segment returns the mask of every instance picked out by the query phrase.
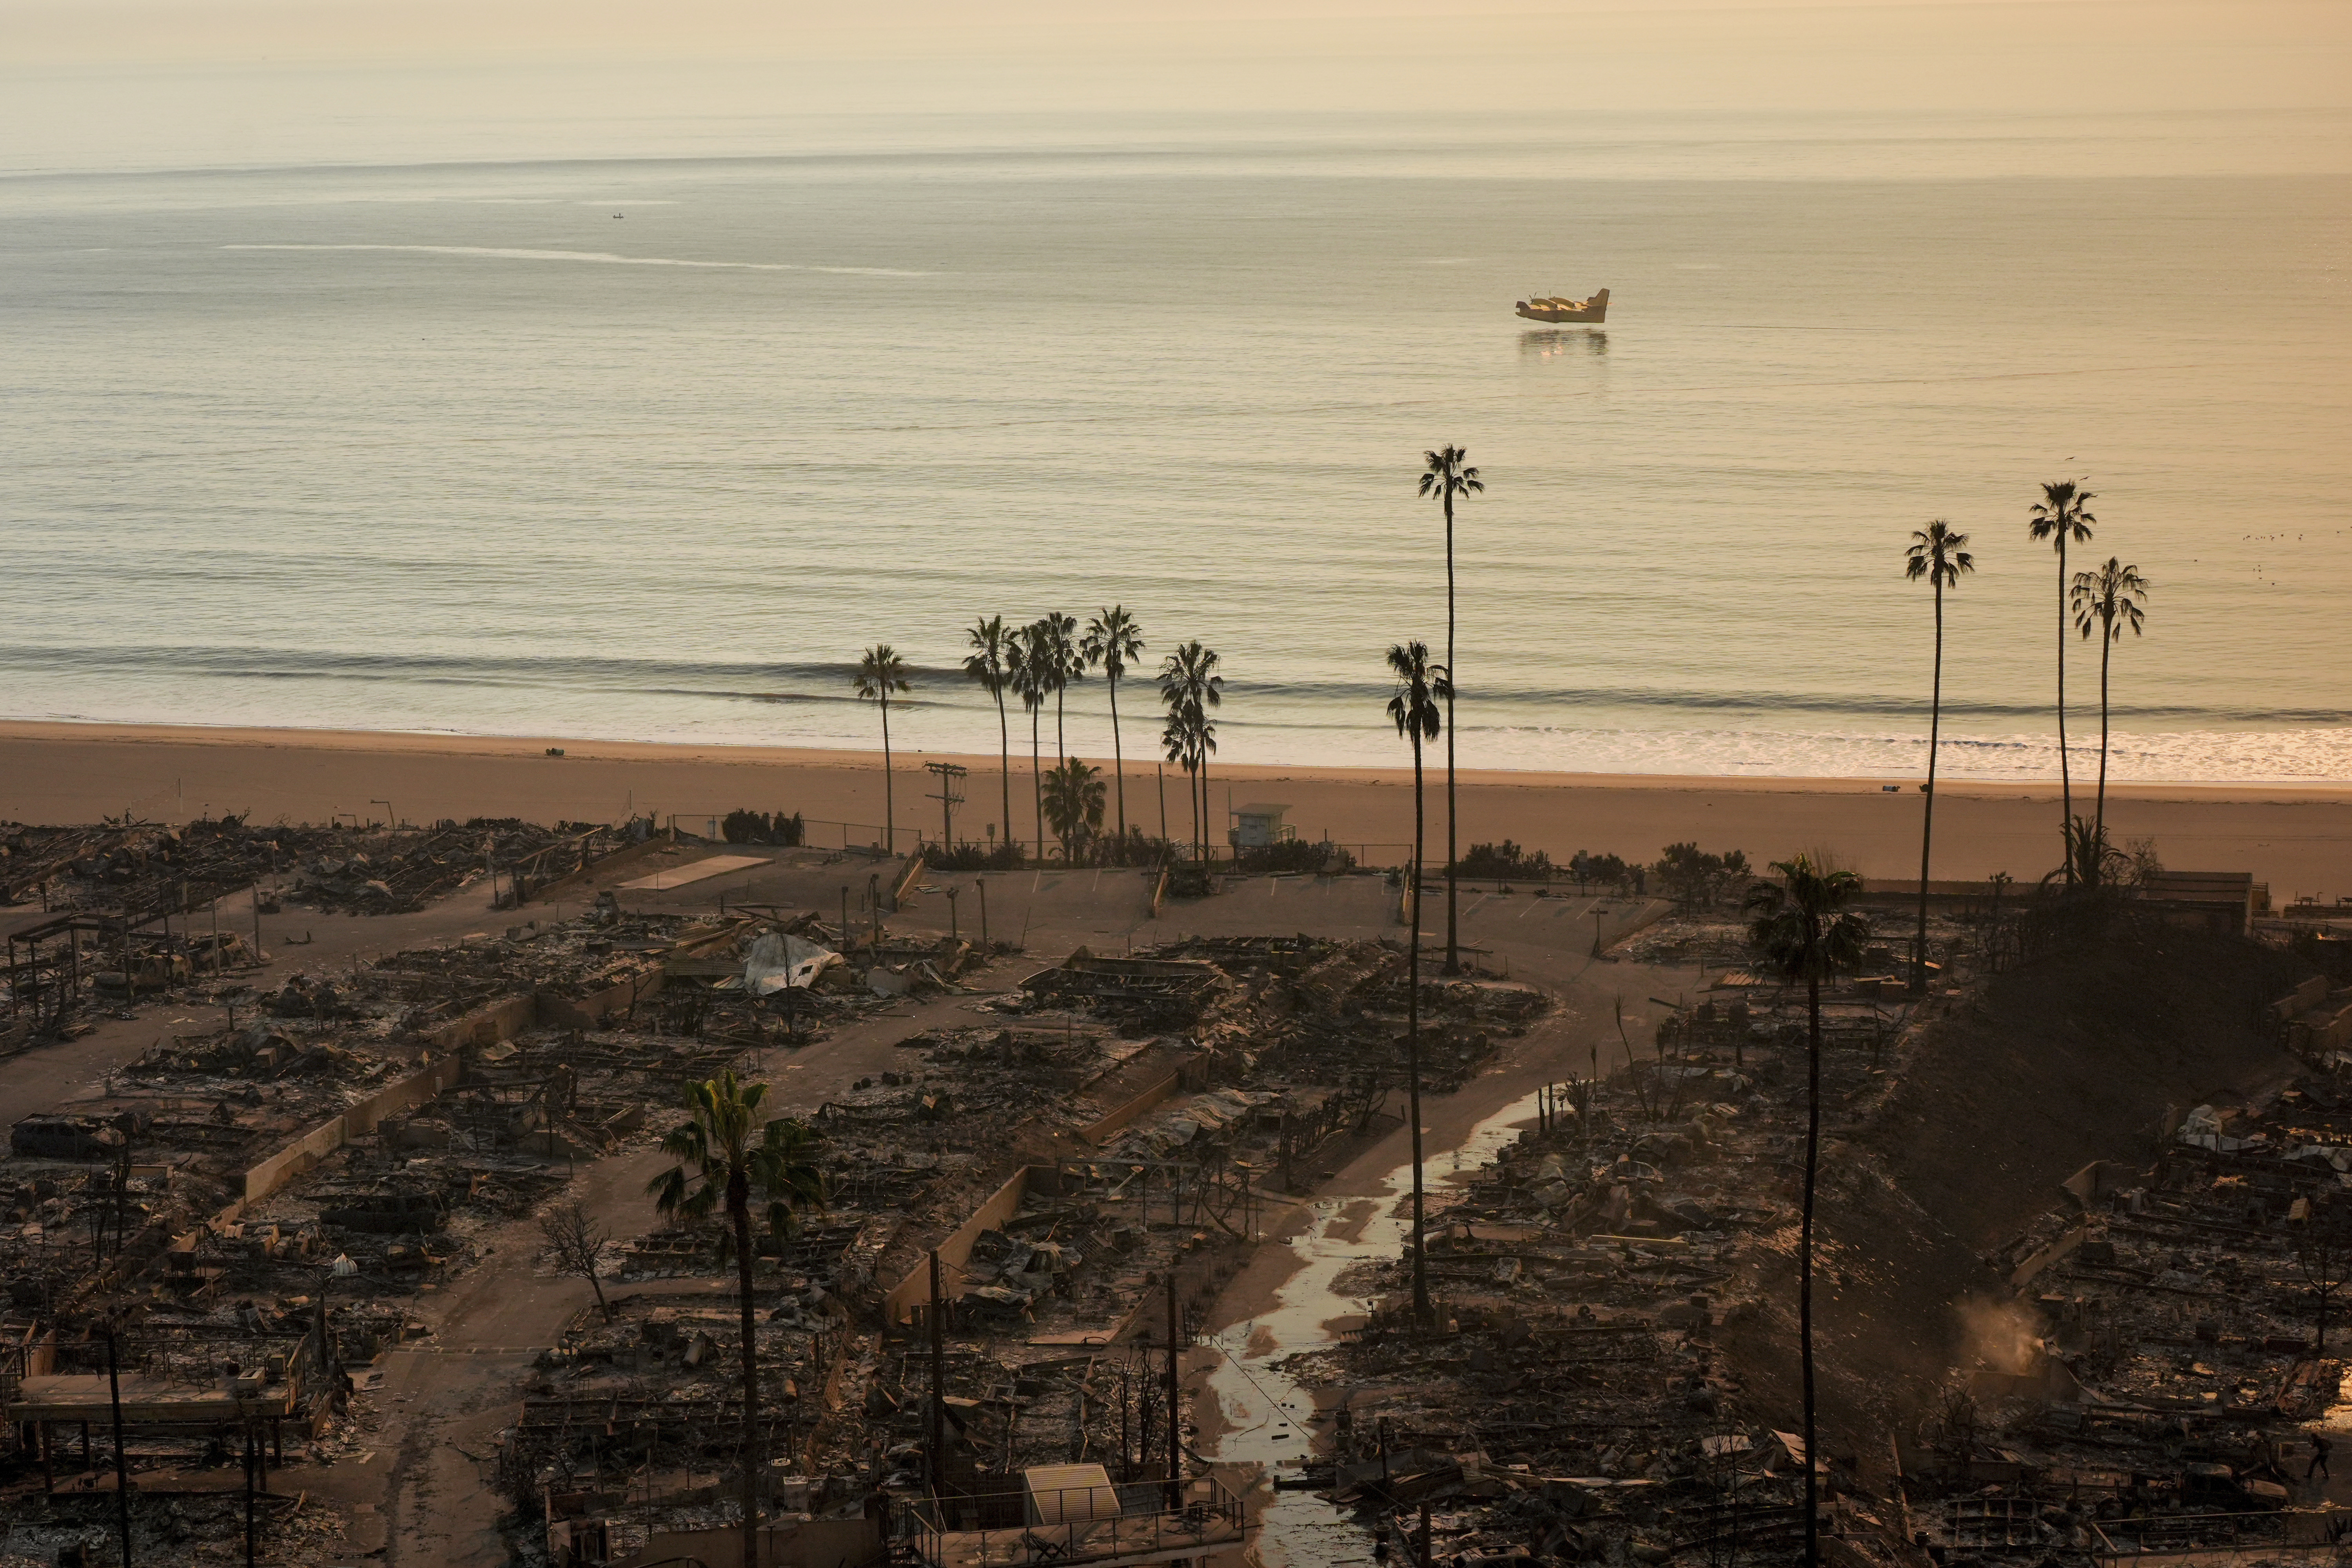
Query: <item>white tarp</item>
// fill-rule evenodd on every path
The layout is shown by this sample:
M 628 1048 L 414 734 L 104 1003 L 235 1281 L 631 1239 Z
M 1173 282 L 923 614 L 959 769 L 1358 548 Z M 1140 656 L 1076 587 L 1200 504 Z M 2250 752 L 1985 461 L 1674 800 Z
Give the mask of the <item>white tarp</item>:
M 2258 1137 L 2251 1140 L 2229 1136 L 2222 1132 L 2222 1119 L 2212 1105 L 2199 1105 L 2189 1110 L 2178 1136 L 2179 1142 L 2218 1152 L 2235 1152 L 2266 1140 Z
M 793 935 L 770 932 L 756 939 L 746 959 L 743 978 L 745 991 L 754 996 L 765 996 L 788 988 L 804 989 L 814 984 L 819 974 L 833 963 L 842 962 L 839 953 Z

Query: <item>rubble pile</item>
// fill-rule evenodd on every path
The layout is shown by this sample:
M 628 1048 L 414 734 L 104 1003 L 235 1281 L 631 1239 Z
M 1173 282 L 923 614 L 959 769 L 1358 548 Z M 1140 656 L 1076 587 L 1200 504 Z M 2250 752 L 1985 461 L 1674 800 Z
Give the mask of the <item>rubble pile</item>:
M 277 897 L 322 910 L 380 913 L 411 910 L 488 874 L 588 833 L 613 834 L 595 825 L 563 825 L 552 829 L 513 819 L 476 819 L 420 828 L 252 825 L 248 816 L 223 815 L 173 826 L 135 821 L 71 828 L 0 823 L 0 905 L 42 900 L 47 908 L 144 919 L 201 907 L 213 898 L 260 883 L 284 887 Z
M 1091 960 L 1089 971 L 1113 965 L 1186 966 L 1201 975 L 1184 993 L 1196 1010 L 1189 1032 L 1213 1051 L 1235 1057 L 1244 1073 L 1259 1072 L 1287 1084 L 1401 1084 L 1405 1026 L 1405 952 L 1387 942 L 1330 941 L 1300 937 L 1196 938 L 1150 950 L 1134 960 Z M 1459 1088 L 1491 1056 L 1499 1038 L 1522 1034 L 1549 1003 L 1537 988 L 1500 980 L 1442 980 L 1424 973 L 1422 984 L 1421 1047 L 1423 1088 L 1441 1094 Z M 1108 1003 L 1115 1017 L 1127 998 L 1087 996 L 1097 1012 Z

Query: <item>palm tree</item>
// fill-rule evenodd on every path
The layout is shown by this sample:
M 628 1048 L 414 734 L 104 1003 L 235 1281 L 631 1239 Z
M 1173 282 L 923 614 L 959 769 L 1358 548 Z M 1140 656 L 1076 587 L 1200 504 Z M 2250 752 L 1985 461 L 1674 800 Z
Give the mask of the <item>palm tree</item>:
M 2057 557 L 2059 595 L 2058 605 L 2057 714 L 2062 780 L 2062 837 L 2072 831 L 2071 766 L 2066 747 L 2064 684 L 2069 580 L 2065 565 L 2069 542 L 2087 542 L 2093 536 L 2092 525 L 2097 521 L 2086 507 L 2095 495 L 2085 488 L 2087 481 L 2060 480 L 2042 485 L 2043 500 L 2030 508 L 2030 537 L 2034 540 L 2053 539 Z M 2067 883 L 2074 883 L 2074 858 L 2070 852 L 2067 862 Z
M 1089 621 L 1080 650 L 1088 665 L 1100 665 L 1106 676 L 1113 723 L 1118 841 L 1123 850 L 1129 835 L 1124 808 L 1123 755 L 1117 703 L 1117 688 L 1130 664 L 1141 657 L 1145 645 L 1139 625 L 1121 605 L 1104 609 Z
M 1163 661 L 1159 676 L 1162 699 L 1171 710 L 1172 728 L 1176 718 L 1181 715 L 1197 797 L 1195 840 L 1202 859 L 1208 858 L 1208 814 L 1207 758 L 1216 750 L 1216 725 L 1207 710 L 1221 706 L 1223 677 L 1216 673 L 1221 657 L 1196 639 L 1181 645 Z M 1182 760 L 1171 753 L 1171 761 Z
M 1450 974 L 1459 972 L 1455 758 L 1455 729 L 1451 673 L 1455 662 L 1455 584 L 1454 538 L 1454 507 L 1456 497 L 1484 491 L 1476 468 L 1465 466 L 1466 450 L 1452 445 L 1425 453 L 1425 466 L 1419 480 L 1419 495 L 1438 498 L 1444 509 L 1447 584 L 1447 629 L 1444 669 L 1449 673 L 1445 719 L 1447 787 L 1447 954 L 1444 972 Z
M 1811 1310 L 1812 1245 L 1820 1141 L 1821 986 L 1838 968 L 1858 965 L 1868 928 L 1862 919 L 1843 908 L 1860 889 L 1860 879 L 1849 871 L 1822 869 L 1802 855 L 1770 867 L 1783 880 L 1756 884 L 1748 900 L 1751 939 L 1784 981 L 1803 981 L 1807 987 L 1809 1058 L 1808 1113 L 1799 1247 L 1800 1329 L 1805 1457 L 1804 1561 L 1810 1568 L 1818 1563 L 1817 1442 L 1814 1344 Z
M 1013 841 L 1011 830 L 1009 737 L 1004 694 L 1013 679 L 1017 649 L 1017 633 L 1007 631 L 1001 615 L 977 620 L 968 630 L 968 642 L 972 650 L 963 661 L 963 671 L 991 695 L 999 710 L 1003 820 L 1007 842 Z
M 789 1232 L 796 1211 L 823 1204 L 824 1187 L 816 1133 L 797 1120 L 781 1119 L 761 1123 L 760 1110 L 769 1086 L 740 1083 L 730 1069 L 716 1079 L 686 1086 L 689 1120 L 665 1137 L 661 1150 L 679 1163 L 654 1178 L 646 1188 L 661 1215 L 698 1225 L 723 1209 L 728 1223 L 719 1237 L 719 1261 L 737 1264 L 742 1370 L 742 1563 L 749 1568 L 757 1565 L 757 1479 L 763 1466 L 758 1418 L 757 1349 L 753 1313 L 753 1257 L 750 1209 L 755 1191 L 762 1197 L 770 1233 L 781 1238 Z
M 1406 878 L 1412 912 L 1408 965 L 1408 1011 L 1407 1056 L 1409 1113 L 1412 1128 L 1413 1241 L 1412 1246 L 1413 1307 L 1417 1321 L 1425 1322 L 1433 1316 L 1427 1284 L 1424 1243 L 1424 1204 L 1418 1028 L 1421 888 L 1425 834 L 1423 747 L 1442 728 L 1436 700 L 1452 696 L 1450 671 L 1430 663 L 1426 645 L 1417 640 L 1391 647 L 1386 662 L 1398 683 L 1385 710 L 1412 747 L 1414 779 L 1414 852 Z
M 1040 728 L 1042 707 L 1051 688 L 1047 674 L 1051 664 L 1045 651 L 1045 624 L 1041 619 L 1013 634 L 1012 683 L 1032 719 L 1033 790 L 1037 842 L 1043 854 L 1045 834 L 1042 785 Z
M 1074 863 L 1076 845 L 1087 833 L 1098 833 L 1103 821 L 1106 791 L 1097 769 L 1073 756 L 1047 773 L 1044 787 L 1045 809 L 1056 834 L 1063 841 L 1066 862 Z
M 886 767 L 886 852 L 895 853 L 895 819 L 887 712 L 891 692 L 908 692 L 911 668 L 887 643 L 876 645 L 864 652 L 854 672 L 853 682 L 856 696 L 861 700 L 877 701 L 880 709 Z
M 1912 581 L 1927 577 L 1933 586 L 1936 635 L 1931 709 L 1931 731 L 1923 827 L 1922 863 L 1915 970 L 1915 990 L 1925 992 L 1927 980 L 1928 881 L 1940 714 L 1940 679 L 1944 636 L 1943 595 L 1947 587 L 1956 586 L 1961 574 L 1974 572 L 1973 556 L 1965 549 L 1969 536 L 1953 529 L 1946 520 L 1932 520 L 1925 531 L 1914 531 L 1906 556 L 1906 577 Z
M 1056 709 L 1057 762 L 1066 757 L 1064 721 L 1064 700 L 1067 686 L 1084 678 L 1087 663 L 1076 637 L 1077 623 L 1076 617 L 1051 611 L 1034 625 L 1043 634 L 1042 641 L 1033 641 L 1033 655 L 1042 655 L 1042 676 L 1054 696 Z
M 2095 836 L 2101 844 L 2105 842 L 2104 805 L 2109 743 L 2109 675 L 2112 648 L 2127 628 L 2135 635 L 2143 635 L 2144 612 L 2140 605 L 2150 586 L 2133 565 L 2123 564 L 2112 556 L 2100 570 L 2076 574 L 2071 593 L 2077 627 L 2084 638 L 2091 637 L 2095 628 L 2101 635 L 2101 746 Z

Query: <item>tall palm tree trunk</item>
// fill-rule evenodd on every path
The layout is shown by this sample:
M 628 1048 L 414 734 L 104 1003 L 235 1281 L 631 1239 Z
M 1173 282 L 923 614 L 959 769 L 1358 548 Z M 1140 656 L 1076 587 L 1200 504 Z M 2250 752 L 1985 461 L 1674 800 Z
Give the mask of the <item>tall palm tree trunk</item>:
M 2067 614 L 2066 535 L 2063 522 L 2056 536 L 2059 568 L 2057 691 L 2057 722 L 2062 776 L 2062 843 L 2069 847 L 2065 858 L 2065 884 L 2071 887 L 2075 881 L 2074 857 L 2071 849 L 2071 768 L 2066 742 L 2065 704 L 2065 664 Z
M 1211 824 L 1211 798 L 1208 770 L 1207 751 L 1204 744 L 1201 756 L 1198 780 L 1201 800 L 1199 817 L 1203 865 L 1213 862 L 1214 847 Z
M 1942 581 L 1939 576 L 1935 585 L 1936 641 L 1931 706 L 1931 735 L 1923 827 L 1922 855 L 1916 957 L 1915 989 L 1924 993 L 1927 987 L 1928 884 L 1940 710 L 1940 676 L 1943 639 Z
M 1001 685 L 995 695 L 1000 715 L 1000 739 L 1001 779 L 1003 794 L 1003 830 L 1008 843 L 1013 840 L 1011 818 L 1010 788 L 1009 727 Z
M 1058 684 L 1055 690 L 1057 763 L 1066 760 L 1064 715 L 1064 690 Z
M 1196 862 L 1200 858 L 1202 829 L 1201 799 L 1197 786 L 1196 764 L 1192 759 L 1188 757 L 1185 763 L 1188 800 L 1192 816 L 1191 844 Z
M 1413 1305 L 1416 1322 L 1426 1323 L 1433 1315 L 1426 1274 L 1424 1243 L 1424 1193 L 1418 1024 L 1418 989 L 1421 924 L 1421 875 L 1424 840 L 1423 775 L 1422 745 L 1417 731 L 1413 737 L 1415 821 L 1412 861 L 1408 868 L 1407 881 L 1411 909 L 1408 967 L 1408 1091 L 1412 1173 L 1412 1267 Z
M 1117 678 L 1111 675 L 1108 679 L 1110 710 L 1114 731 L 1115 772 L 1117 788 L 1118 837 L 1123 857 L 1128 837 L 1127 821 L 1124 810 L 1123 753 L 1116 694 Z
M 886 837 L 885 849 L 887 854 L 895 854 L 895 826 L 893 780 L 887 716 L 887 698 L 886 692 L 880 703 L 886 768 Z
M 742 1517 L 742 1561 L 746 1568 L 758 1568 L 758 1479 L 763 1467 L 758 1417 L 756 1342 L 753 1304 L 753 1272 L 747 1183 L 740 1171 L 729 1183 L 727 1205 L 734 1236 L 738 1270 L 740 1321 L 743 1376 L 741 1443 L 744 1465 L 740 1489 Z
M 2098 847 L 2103 852 L 2105 843 L 2104 829 L 2104 805 L 2108 761 L 2109 735 L 2109 675 L 2112 648 L 2115 640 L 2112 626 L 2102 624 L 2101 701 L 2101 743 L 2095 813 L 2096 816 Z
M 1036 837 L 1041 862 L 1045 855 L 1045 823 L 1043 816 L 1040 725 L 1042 706 L 1032 708 L 1033 726 L 1033 790 L 1036 820 Z
M 1460 968 L 1458 946 L 1457 810 L 1455 763 L 1454 665 L 1455 658 L 1455 590 L 1454 504 L 1450 488 L 1444 499 L 1447 584 L 1447 621 L 1446 662 L 1448 679 L 1445 723 L 1447 780 L 1447 952 L 1445 973 L 1457 973 Z
M 1808 1121 L 1800 1242 L 1800 1321 L 1805 1478 L 1804 1561 L 1809 1568 L 1818 1565 L 1818 1447 L 1816 1416 L 1814 1341 L 1812 1324 L 1812 1243 L 1819 1149 L 1821 1038 L 1819 976 L 1808 976 L 1809 1038 Z

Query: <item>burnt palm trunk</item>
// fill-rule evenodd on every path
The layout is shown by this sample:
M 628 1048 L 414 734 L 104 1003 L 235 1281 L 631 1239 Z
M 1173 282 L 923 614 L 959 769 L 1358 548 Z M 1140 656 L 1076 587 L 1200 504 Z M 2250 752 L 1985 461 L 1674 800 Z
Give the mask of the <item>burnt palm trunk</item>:
M 1012 842 L 1010 792 L 1009 727 L 1001 684 L 994 694 L 1000 715 L 1000 744 L 1001 779 L 1003 793 L 1003 826 L 1006 839 Z
M 1935 583 L 1936 642 L 1931 704 L 1931 736 L 1925 804 L 1916 943 L 1915 989 L 1924 993 L 1927 987 L 1928 885 L 1940 711 L 1940 676 L 1943 637 L 1942 581 L 1939 576 Z
M 1116 675 L 1108 675 L 1109 704 L 1114 731 L 1115 773 L 1117 781 L 1117 806 L 1119 840 L 1123 858 L 1128 834 L 1124 807 L 1123 754 L 1116 693 L 1118 679 Z
M 740 1172 L 728 1184 L 728 1207 L 734 1237 L 738 1266 L 740 1321 L 743 1377 L 742 1474 L 740 1490 L 742 1516 L 742 1562 L 746 1568 L 758 1568 L 758 1479 L 762 1468 L 757 1400 L 756 1340 L 753 1304 L 753 1267 L 750 1231 L 749 1183 Z
M 882 732 L 885 754 L 886 811 L 886 853 L 895 854 L 895 826 L 893 781 L 887 717 L 887 696 L 886 691 L 880 701 Z
M 1186 767 L 1187 778 L 1187 791 L 1192 816 L 1192 845 L 1196 861 L 1201 858 L 1203 830 L 1203 821 L 1201 795 L 1198 784 L 1198 759 L 1188 758 Z
M 2104 807 L 2108 760 L 2109 736 L 2109 677 L 2112 649 L 2115 639 L 2112 622 L 2102 622 L 2101 703 L 2101 743 L 2095 813 L 2096 817 L 2098 850 L 2103 853 L 2106 843 L 2104 828 Z
M 1812 1323 L 1812 1246 L 1819 1148 L 1821 1037 L 1819 974 L 1808 975 L 1809 1043 L 1808 1064 L 1808 1118 L 1800 1238 L 1800 1321 L 1804 1468 L 1804 1561 L 1809 1568 L 1818 1565 L 1818 1448 L 1816 1410 L 1814 1340 Z
M 1446 695 L 1445 726 L 1447 780 L 1447 857 L 1446 878 L 1447 901 L 1447 952 L 1444 973 L 1451 974 L 1460 972 L 1458 947 L 1457 818 L 1455 760 L 1454 667 L 1455 659 L 1455 590 L 1454 508 L 1453 491 L 1448 488 L 1444 496 L 1447 584 Z
M 2066 847 L 2064 881 L 2070 888 L 2075 882 L 2075 857 L 2072 849 L 2071 769 L 2066 742 L 2065 705 L 2065 661 L 2067 622 L 2066 603 L 2066 521 L 2062 513 L 2057 536 L 2059 571 L 2057 689 L 2057 723 L 2062 777 L 2062 844 Z
M 1213 864 L 1214 846 L 1211 826 L 1211 798 L 1208 771 L 1208 752 L 1204 737 L 1201 751 L 1198 773 L 1198 785 L 1201 798 L 1199 818 L 1203 865 Z
M 1421 872 L 1425 832 L 1424 824 L 1422 742 L 1416 730 L 1413 738 L 1415 820 L 1413 851 L 1407 879 L 1411 910 L 1408 965 L 1408 1108 L 1411 1123 L 1413 1236 L 1412 1257 L 1415 1321 L 1425 1324 L 1433 1315 L 1426 1274 L 1424 1242 L 1424 1194 L 1418 1019 L 1421 917 Z
M 1036 838 L 1041 861 L 1045 858 L 1046 828 L 1043 814 L 1040 727 L 1042 704 L 1032 707 L 1033 729 L 1033 788 L 1036 823 Z

